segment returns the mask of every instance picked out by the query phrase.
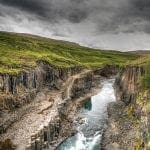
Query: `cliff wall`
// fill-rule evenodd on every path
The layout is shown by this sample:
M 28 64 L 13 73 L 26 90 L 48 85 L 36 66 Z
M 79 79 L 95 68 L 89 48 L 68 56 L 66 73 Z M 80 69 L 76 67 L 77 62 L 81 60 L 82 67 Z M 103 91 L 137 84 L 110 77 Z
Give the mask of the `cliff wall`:
M 117 73 L 118 69 L 116 66 L 107 66 L 101 69 L 97 70 L 82 70 L 82 68 L 57 69 L 46 64 L 42 63 L 35 70 L 16 76 L 1 75 L 1 93 L 3 94 L 1 108 L 1 114 L 2 118 L 1 125 L 2 140 L 0 143 L 5 148 L 5 144 L 10 140 L 6 138 L 9 137 L 10 139 L 16 147 L 16 149 L 27 149 L 31 150 L 50 149 L 54 149 L 64 140 L 69 136 L 76 132 L 73 126 L 72 119 L 76 112 L 79 108 L 79 104 L 86 98 L 90 92 L 93 93 L 91 90 L 99 84 L 102 77 L 107 77 L 113 74 L 113 75 Z M 35 110 L 35 112 L 29 109 L 24 109 L 26 105 L 30 103 L 34 100 L 35 95 L 43 89 L 48 86 L 49 92 L 53 92 L 52 89 L 57 89 L 54 94 L 60 93 L 60 99 L 59 101 L 52 98 L 52 102 L 49 98 L 48 101 L 44 99 L 40 101 L 46 101 L 46 108 L 39 110 Z M 29 120 L 37 118 L 41 119 L 41 117 L 45 118 L 46 113 L 50 113 L 48 112 L 50 111 L 52 115 L 48 116 L 48 120 L 41 124 L 37 124 Z M 16 117 L 12 117 L 10 113 L 16 112 Z M 21 117 L 26 115 L 24 114 L 28 114 L 27 119 L 24 117 L 22 121 Z M 55 107 L 56 113 L 51 112 L 53 111 L 52 107 Z M 12 98 L 9 103 L 8 99 L 11 95 Z M 31 97 L 32 90 L 34 93 L 33 97 Z M 28 99 L 23 95 L 28 94 Z M 19 139 L 20 134 L 25 132 L 27 134 L 22 134 Z M 27 130 L 32 126 L 35 128 Z M 5 117 L 7 112 L 8 119 Z M 26 127 L 22 125 L 23 121 Z M 52 106 L 48 106 L 51 102 Z M 27 124 L 32 122 L 32 125 Z M 31 116 L 38 116 L 34 118 Z M 17 110 L 21 109 L 21 112 Z M 34 120 L 37 122 L 39 120 Z M 7 128 L 9 130 L 7 133 Z M 17 131 L 20 133 L 15 133 Z M 4 133 L 6 130 L 6 134 Z M 12 135 L 15 134 L 15 136 Z
M 34 101 L 34 99 L 36 96 L 38 92 L 39 92 L 46 87 L 50 90 L 55 89 L 60 89 L 65 81 L 68 77 L 81 71 L 81 67 L 65 68 L 67 69 L 56 68 L 47 64 L 42 62 L 33 70 L 30 70 L 27 72 L 22 73 L 18 75 L 14 75 L 2 74 L 0 76 L 0 133 L 4 133 L 10 125 L 18 120 L 20 120 L 22 116 L 30 112 L 31 111 L 28 107 L 24 107 Z
M 81 68 L 80 67 L 66 68 L 67 69 L 56 68 L 45 63 L 40 63 L 34 70 L 30 70 L 27 72 L 22 73 L 18 75 L 14 75 L 1 74 L 0 77 L 0 95 L 1 93 L 0 102 L 0 110 L 9 109 L 7 110 L 12 110 L 22 106 L 26 103 L 29 103 L 35 96 L 38 91 L 44 87 L 42 86 L 47 86 L 50 88 L 60 88 L 62 84 L 69 76 L 74 74 L 80 72 Z
M 63 98 L 61 103 L 59 104 L 58 109 L 58 116 L 52 122 L 52 120 L 37 133 L 31 137 L 31 142 L 27 147 L 26 149 L 32 150 L 49 149 L 54 149 L 66 138 L 75 132 L 73 128 L 73 123 L 70 117 L 71 113 L 75 113 L 77 109 L 75 100 L 81 96 L 82 96 L 90 91 L 92 87 L 93 80 L 94 80 L 92 71 L 86 71 L 88 72 L 84 72 L 79 75 L 75 76 L 69 80 L 70 85 L 65 88 L 64 89 L 62 97 Z
M 72 122 L 71 118 L 77 110 L 78 109 L 77 104 L 78 103 L 77 99 L 81 97 L 86 95 L 91 89 L 95 80 L 94 76 L 93 71 L 89 70 L 82 70 L 82 68 L 71 68 L 63 70 L 51 67 L 46 64 L 42 64 L 34 70 L 20 75 L 16 76 L 1 75 L 1 93 L 3 94 L 1 106 L 1 123 L 0 128 L 2 137 L 0 143 L 0 147 L 4 148 L 7 144 L 10 139 L 13 143 L 9 142 L 9 147 L 16 145 L 16 149 L 29 149 L 34 150 L 51 148 L 49 149 L 55 149 L 59 143 L 76 131 L 72 127 Z M 34 99 L 38 92 L 42 91 L 46 87 L 50 93 L 54 91 L 51 89 L 56 89 L 54 94 L 60 93 L 59 101 L 52 98 L 45 100 L 46 96 L 42 101 L 46 102 L 46 107 L 39 111 L 38 108 L 31 107 L 30 109 L 26 109 L 26 105 L 30 104 Z M 45 118 L 46 112 L 50 112 L 55 115 L 53 116 L 49 116 L 47 122 L 36 126 L 27 133 L 27 127 L 23 126 L 22 123 L 23 122 L 30 127 L 32 125 L 27 124 L 32 118 L 34 112 L 36 117 L 37 116 Z M 21 143 L 19 140 L 20 133 L 23 133 L 26 132 L 26 135 L 22 134 L 22 137 L 20 137 Z M 24 93 L 28 95 L 28 100 L 24 95 L 23 97 Z M 32 91 L 36 94 L 31 97 Z M 54 109 L 56 112 L 52 112 L 53 110 L 51 107 L 55 107 Z M 19 131 L 20 124 L 23 128 Z M 19 133 L 15 133 L 14 129 L 18 131 Z M 35 104 L 40 102 L 36 101 L 35 100 Z M 9 103 L 9 97 L 13 97 L 11 98 Z M 27 115 L 27 122 L 26 117 L 22 117 Z M 25 90 L 21 90 L 22 87 Z M 17 134 L 14 137 L 13 134 Z M 50 107 L 48 106 L 51 103 Z
M 141 78 L 144 73 L 144 69 L 141 67 L 128 67 L 124 69 L 120 72 L 120 73 L 116 79 L 116 83 L 115 84 L 116 90 L 117 102 L 109 104 L 108 109 L 108 126 L 105 132 L 104 132 L 102 144 L 102 149 L 111 150 L 113 149 L 118 150 L 122 149 L 123 150 L 135 149 L 136 150 L 147 150 L 149 148 L 149 143 L 150 139 L 149 135 L 150 131 L 150 110 L 148 106 L 149 106 L 150 102 L 150 94 L 149 90 L 146 90 L 142 89 L 141 80 Z

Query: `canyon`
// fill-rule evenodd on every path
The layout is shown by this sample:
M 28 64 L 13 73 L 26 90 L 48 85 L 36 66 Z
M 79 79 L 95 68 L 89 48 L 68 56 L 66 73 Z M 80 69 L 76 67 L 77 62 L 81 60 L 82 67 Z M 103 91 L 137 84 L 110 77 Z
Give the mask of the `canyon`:
M 38 37 L 12 33 L 8 33 L 0 32 L 0 40 L 1 44 L 0 51 L 1 58 L 0 63 L 0 150 L 52 150 L 59 149 L 59 146 L 70 137 L 76 135 L 78 131 L 74 123 L 74 118 L 79 112 L 83 105 L 89 98 L 103 90 L 102 82 L 108 81 L 113 77 L 115 81 L 113 88 L 111 84 L 111 91 L 114 87 L 116 97 L 117 101 L 109 103 L 107 109 L 108 118 L 106 118 L 106 127 L 102 133 L 102 139 L 100 142 L 101 149 L 108 150 L 126 150 L 130 149 L 141 150 L 148 150 L 150 147 L 150 92 L 150 88 L 149 55 L 132 54 L 113 51 L 108 51 L 98 50 L 82 47 L 76 44 L 63 41 L 59 41 Z M 77 121 L 82 122 L 80 118 Z M 108 96 L 108 102 L 109 100 L 109 93 Z
M 113 102 L 108 105 L 108 126 L 103 134 L 102 149 L 113 149 L 117 150 L 124 149 L 133 149 L 138 138 L 142 140 L 142 149 L 146 149 L 148 142 L 148 137 L 143 137 L 145 132 L 149 133 L 149 113 L 141 107 L 135 103 L 140 90 L 140 84 L 139 77 L 143 75 L 144 70 L 140 67 L 130 67 L 120 70 L 115 66 L 106 66 L 102 69 L 90 70 L 85 70 L 81 68 L 71 68 L 67 70 L 61 70 L 51 67 L 50 65 L 41 63 L 38 68 L 28 73 L 17 76 L 1 76 L 1 92 L 6 94 L 5 98 L 1 104 L 1 135 L 0 139 L 3 146 L 11 139 L 10 146 L 15 149 L 21 150 L 26 149 L 32 150 L 49 149 L 51 150 L 56 149 L 59 144 L 64 141 L 67 137 L 71 136 L 77 132 L 75 128 L 73 128 L 73 118 L 80 108 L 82 103 L 89 97 L 97 93 L 97 87 L 103 80 L 115 75 L 116 76 L 115 87 L 117 102 Z M 134 116 L 130 116 L 131 115 L 131 108 Z M 16 101 L 16 97 L 20 101 Z
M 6 95 L 1 104 L 1 134 L 0 141 L 7 141 L 7 139 L 10 139 L 17 149 L 42 149 L 50 147 L 50 149 L 54 149 L 59 143 L 67 137 L 75 132 L 71 127 L 72 125 L 72 117 L 80 107 L 82 101 L 96 92 L 96 87 L 105 74 L 109 75 L 111 73 L 115 74 L 118 69 L 112 66 L 107 66 L 103 69 L 97 70 L 84 70 L 80 68 L 71 68 L 67 70 L 58 70 L 46 64 L 42 64 L 33 71 L 26 74 L 21 75 L 17 76 L 1 76 L 1 91 Z M 20 92 L 21 89 L 24 89 L 24 91 Z M 113 70 L 110 72 L 110 68 Z

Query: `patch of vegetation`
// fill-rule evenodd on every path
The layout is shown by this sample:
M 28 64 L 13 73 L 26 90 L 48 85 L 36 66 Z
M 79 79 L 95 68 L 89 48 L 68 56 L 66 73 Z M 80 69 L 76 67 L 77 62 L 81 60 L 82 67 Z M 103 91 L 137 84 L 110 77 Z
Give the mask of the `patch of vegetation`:
M 138 96 L 136 101 L 136 105 L 139 105 L 141 107 L 141 111 L 145 114 L 150 114 L 150 90 L 142 90 L 144 91 L 140 92 Z
M 134 150 L 142 150 L 143 148 L 143 141 L 140 139 L 136 139 L 134 143 Z
M 132 120 L 132 123 L 134 123 L 134 126 L 137 127 L 138 126 L 140 122 L 136 115 L 135 116 L 135 111 L 136 107 L 133 105 L 129 106 L 126 108 L 126 110 L 127 114 L 130 120 Z
M 80 46 L 77 44 L 69 42 L 54 40 L 31 35 L 19 34 L 12 33 L 0 32 L 0 73 L 15 74 L 17 74 L 30 68 L 33 68 L 37 66 L 37 62 L 39 61 L 43 61 L 49 63 L 49 64 L 54 66 L 63 68 L 68 67 L 81 66 L 87 68 L 98 68 L 102 67 L 107 64 L 122 66 L 123 66 L 127 63 L 134 61 L 140 57 L 133 54 L 126 53 L 114 51 L 110 51 L 98 50 Z
M 142 77 L 142 84 L 145 89 L 150 89 L 150 61 L 148 62 L 144 65 L 144 75 Z

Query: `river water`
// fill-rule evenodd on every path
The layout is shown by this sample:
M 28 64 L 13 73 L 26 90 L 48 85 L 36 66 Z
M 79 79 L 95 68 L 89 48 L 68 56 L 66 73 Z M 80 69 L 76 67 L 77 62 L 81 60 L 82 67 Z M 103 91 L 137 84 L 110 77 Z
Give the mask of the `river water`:
M 107 107 L 108 103 L 112 102 L 116 100 L 115 95 L 114 89 L 113 87 L 114 83 L 114 79 L 111 79 L 103 81 L 102 86 L 99 93 L 96 95 L 87 100 L 84 104 L 78 115 L 80 116 L 80 124 L 77 125 L 78 133 L 75 135 L 69 138 L 63 143 L 60 145 L 59 150 L 100 150 L 100 145 L 103 131 L 106 126 L 107 112 Z

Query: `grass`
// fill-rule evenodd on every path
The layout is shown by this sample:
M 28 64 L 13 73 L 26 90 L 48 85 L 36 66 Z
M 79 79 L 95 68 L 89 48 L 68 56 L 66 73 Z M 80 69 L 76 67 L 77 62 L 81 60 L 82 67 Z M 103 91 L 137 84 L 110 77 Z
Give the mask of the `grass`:
M 77 44 L 69 42 L 54 40 L 51 39 L 34 36 L 23 34 L 8 33 L 4 32 L 0 32 L 0 73 L 11 74 L 17 74 L 30 68 L 33 68 L 37 66 L 37 62 L 42 61 L 46 62 L 56 67 L 64 68 L 68 67 L 81 66 L 87 68 L 99 68 L 107 64 L 112 64 L 116 65 L 123 66 L 127 63 L 134 61 L 139 57 L 133 54 L 125 53 L 114 51 L 110 51 L 98 50 L 80 46 Z
M 144 71 L 145 69 L 144 74 L 142 77 L 142 84 L 145 89 L 150 89 L 150 59 L 144 66 Z

